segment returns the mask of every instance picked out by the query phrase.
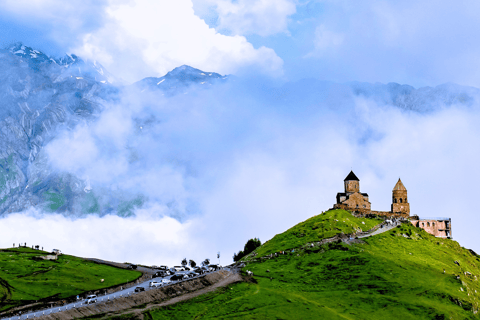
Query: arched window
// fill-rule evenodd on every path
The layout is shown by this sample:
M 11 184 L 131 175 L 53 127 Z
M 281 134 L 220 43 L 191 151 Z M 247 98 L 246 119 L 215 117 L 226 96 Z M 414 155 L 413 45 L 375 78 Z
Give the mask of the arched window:
M 430 222 L 427 222 L 427 226 L 430 227 Z
M 407 200 L 407 198 L 405 198 L 404 202 L 407 203 L 408 203 Z
M 402 198 L 401 199 L 400 197 L 399 202 L 402 203 Z
M 394 203 L 397 203 L 397 199 L 395 197 L 394 199 Z
M 422 227 L 426 226 L 424 225 L 426 224 L 422 223 Z

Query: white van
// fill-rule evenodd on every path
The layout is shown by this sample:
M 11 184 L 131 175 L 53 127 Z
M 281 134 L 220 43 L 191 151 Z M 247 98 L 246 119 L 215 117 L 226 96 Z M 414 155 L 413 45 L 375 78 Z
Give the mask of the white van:
M 162 279 L 161 281 L 162 285 L 166 285 L 172 282 L 171 281 L 170 279 Z
M 97 296 L 95 295 L 90 295 L 86 297 L 86 304 L 89 304 L 97 302 Z
M 162 286 L 162 283 L 154 281 L 153 281 L 149 283 L 149 286 L 152 287 L 157 287 Z

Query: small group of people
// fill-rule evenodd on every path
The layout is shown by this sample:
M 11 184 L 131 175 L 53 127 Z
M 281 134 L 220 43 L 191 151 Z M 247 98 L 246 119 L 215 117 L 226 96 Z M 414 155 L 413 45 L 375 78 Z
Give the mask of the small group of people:
M 26 242 L 24 243 L 19 243 L 18 246 L 19 248 L 22 247 L 26 248 L 27 247 L 27 243 Z M 38 245 L 32 245 L 32 249 L 40 250 L 40 246 Z M 15 243 L 13 243 L 13 248 L 15 248 Z M 43 247 L 41 247 L 42 252 L 43 251 Z
M 397 225 L 398 223 L 397 219 L 395 217 L 393 218 L 390 220 L 391 219 L 386 219 L 385 222 L 387 225 Z

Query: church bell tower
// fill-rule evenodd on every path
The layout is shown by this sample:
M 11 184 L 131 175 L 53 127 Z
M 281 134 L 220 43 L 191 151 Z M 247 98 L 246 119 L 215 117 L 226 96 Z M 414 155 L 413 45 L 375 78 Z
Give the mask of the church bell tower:
M 401 213 L 410 215 L 410 209 L 407 196 L 407 190 L 403 184 L 400 178 L 399 179 L 392 191 L 392 210 L 390 210 L 394 213 Z

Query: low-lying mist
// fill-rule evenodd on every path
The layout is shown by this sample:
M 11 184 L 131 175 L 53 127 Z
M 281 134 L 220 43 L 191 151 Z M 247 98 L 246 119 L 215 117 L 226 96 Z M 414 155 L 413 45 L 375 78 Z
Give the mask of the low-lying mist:
M 200 261 L 208 257 L 213 261 L 220 250 L 222 264 L 229 263 L 234 252 L 240 250 L 248 239 L 258 236 L 262 242 L 298 223 L 333 206 L 336 193 L 343 191 L 343 180 L 351 169 L 360 179 L 361 192 L 368 192 L 373 210 L 390 210 L 391 191 L 400 176 L 407 189 L 412 212 L 422 217 L 452 217 L 453 238 L 465 246 L 480 252 L 480 245 L 475 238 L 476 226 L 480 220 L 471 201 L 480 175 L 476 166 L 480 159 L 480 116 L 477 96 L 467 104 L 439 99 L 418 103 L 416 108 L 403 108 L 377 96 L 359 95 L 344 86 L 332 84 L 312 88 L 319 92 L 291 95 L 291 84 L 276 86 L 261 79 L 236 78 L 231 81 L 205 89 L 191 86 L 180 94 L 168 97 L 159 92 L 140 91 L 124 88 L 117 103 L 107 103 L 95 120 L 78 124 L 74 129 L 62 131 L 41 151 L 54 171 L 70 174 L 88 183 L 87 191 L 95 200 L 97 213 L 87 215 L 78 213 L 54 214 L 35 209 L 8 215 L 0 220 L 3 248 L 21 242 L 51 249 L 56 248 L 73 255 L 147 264 L 178 264 L 183 257 Z M 129 214 L 101 211 L 120 198 L 131 202 Z

